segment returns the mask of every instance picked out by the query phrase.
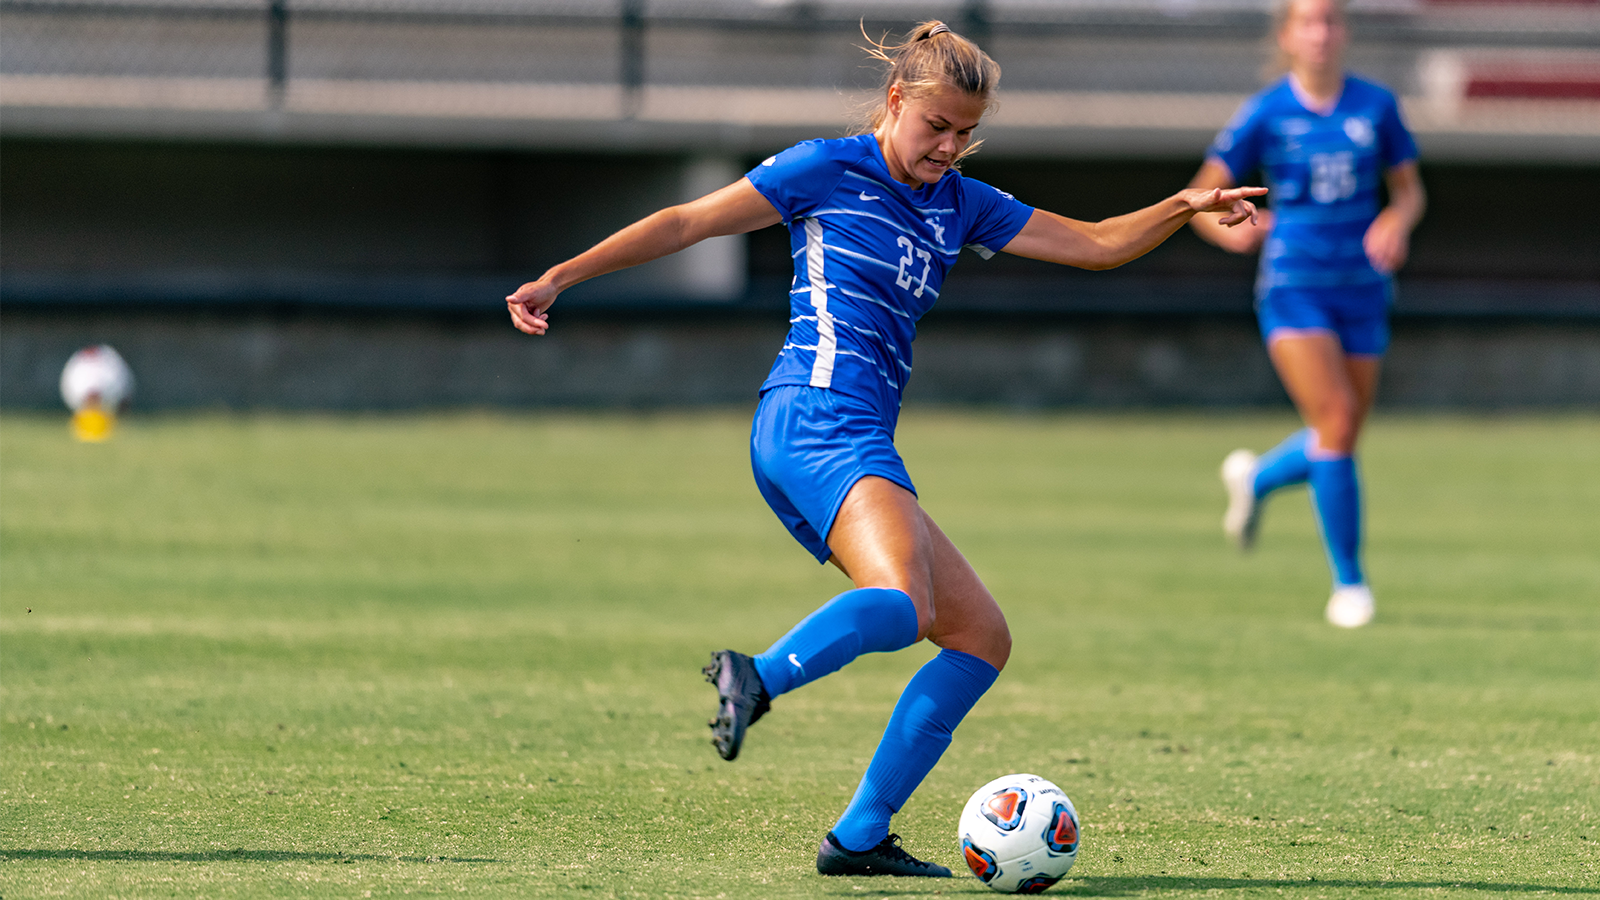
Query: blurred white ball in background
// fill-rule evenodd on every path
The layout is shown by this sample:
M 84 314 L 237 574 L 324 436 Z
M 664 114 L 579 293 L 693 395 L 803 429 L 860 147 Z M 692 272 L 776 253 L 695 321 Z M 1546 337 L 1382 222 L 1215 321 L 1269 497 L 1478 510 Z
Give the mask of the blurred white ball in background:
M 102 344 L 83 348 L 74 353 L 67 362 L 61 374 L 60 390 L 63 401 L 75 412 L 91 408 L 114 414 L 123 408 L 133 393 L 134 383 L 133 374 L 123 358 L 111 346 Z

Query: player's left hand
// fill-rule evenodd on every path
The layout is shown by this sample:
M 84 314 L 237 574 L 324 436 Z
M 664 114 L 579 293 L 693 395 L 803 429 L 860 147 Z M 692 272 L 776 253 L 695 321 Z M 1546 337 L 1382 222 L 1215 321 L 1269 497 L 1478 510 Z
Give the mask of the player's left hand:
M 1409 252 L 1409 230 L 1402 226 L 1399 215 L 1386 208 L 1374 220 L 1365 233 L 1363 243 L 1364 249 L 1370 263 L 1378 271 L 1386 274 L 1395 272 L 1405 263 Z
M 561 291 L 542 277 L 540 280 L 524 284 L 505 298 L 514 325 L 518 330 L 531 335 L 543 335 L 548 329 L 548 317 L 546 311 Z
M 1257 208 L 1248 198 L 1264 196 L 1269 190 L 1264 187 L 1236 187 L 1225 189 L 1186 189 L 1178 194 L 1178 198 L 1197 213 L 1223 213 L 1219 223 L 1230 227 L 1249 220 L 1254 225 L 1257 221 Z

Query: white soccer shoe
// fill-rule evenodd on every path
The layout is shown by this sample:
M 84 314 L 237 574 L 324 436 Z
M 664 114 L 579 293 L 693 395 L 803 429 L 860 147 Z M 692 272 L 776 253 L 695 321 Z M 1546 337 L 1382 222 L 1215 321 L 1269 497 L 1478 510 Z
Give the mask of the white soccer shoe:
M 1221 477 L 1228 496 L 1228 505 L 1223 520 L 1223 528 L 1228 537 L 1243 551 L 1249 551 L 1255 542 L 1260 510 L 1260 506 L 1254 495 L 1253 476 L 1257 455 L 1246 449 L 1237 449 L 1227 456 L 1221 465 Z
M 1356 628 L 1366 625 L 1373 619 L 1375 611 L 1375 602 L 1371 590 L 1364 584 L 1337 587 L 1330 598 L 1325 611 L 1326 619 L 1333 625 L 1344 628 Z

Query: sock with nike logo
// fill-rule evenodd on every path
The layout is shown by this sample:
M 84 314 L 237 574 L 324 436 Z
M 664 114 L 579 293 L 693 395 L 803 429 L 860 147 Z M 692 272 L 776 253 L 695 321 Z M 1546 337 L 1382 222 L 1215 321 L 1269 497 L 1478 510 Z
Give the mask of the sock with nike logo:
M 917 613 L 910 597 L 902 591 L 884 588 L 862 588 L 844 592 L 829 601 L 803 620 L 754 660 L 762 682 L 771 697 L 778 696 L 840 669 L 863 653 L 895 651 L 910 645 L 917 640 Z

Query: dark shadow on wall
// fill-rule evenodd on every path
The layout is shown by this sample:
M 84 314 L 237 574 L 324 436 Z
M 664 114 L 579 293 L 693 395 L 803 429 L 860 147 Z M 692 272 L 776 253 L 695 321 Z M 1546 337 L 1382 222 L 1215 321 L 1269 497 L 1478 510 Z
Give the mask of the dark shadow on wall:
M 0 407 L 58 409 L 60 369 L 75 350 L 91 343 L 110 342 L 127 360 L 139 382 L 132 411 L 199 409 L 405 410 L 466 407 L 654 409 L 751 403 L 783 343 L 788 320 L 782 309 L 617 311 L 570 309 L 553 313 L 551 334 L 536 339 L 514 331 L 503 311 L 470 314 L 282 309 L 240 306 L 228 310 L 187 308 L 47 307 L 0 305 Z M 1287 407 L 1250 315 L 1038 315 L 947 312 L 920 322 L 906 402 L 1016 408 Z M 1600 408 L 1600 320 L 1423 318 L 1398 318 L 1379 396 L 1380 408 L 1495 409 Z

